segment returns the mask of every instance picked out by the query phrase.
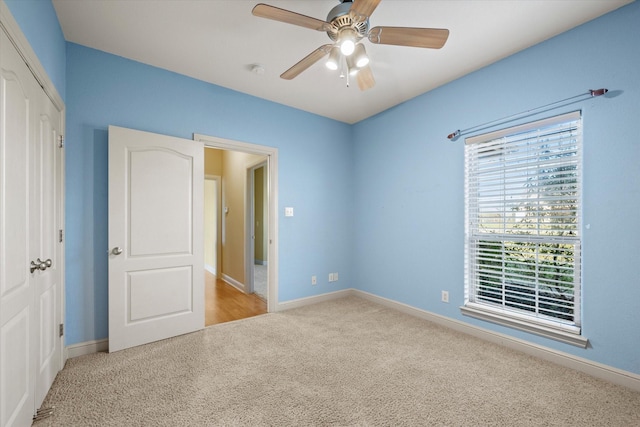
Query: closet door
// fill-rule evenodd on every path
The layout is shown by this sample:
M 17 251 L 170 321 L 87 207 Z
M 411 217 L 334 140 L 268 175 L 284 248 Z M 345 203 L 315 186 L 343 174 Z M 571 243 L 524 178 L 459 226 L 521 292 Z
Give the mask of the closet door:
M 0 427 L 31 425 L 33 415 L 42 402 L 62 364 L 62 339 L 59 333 L 59 326 L 62 322 L 62 272 L 63 246 L 58 240 L 58 231 L 62 229 L 63 189 L 62 177 L 63 153 L 57 145 L 62 124 L 61 114 L 42 89 L 4 31 L 0 31 Z
M 34 409 L 34 360 L 32 356 L 36 346 L 33 309 L 34 303 L 33 283 L 40 271 L 30 272 L 30 256 L 29 245 L 32 240 L 29 231 L 29 198 L 31 142 L 30 136 L 34 132 L 36 95 L 40 89 L 32 75 L 4 32 L 0 31 L 0 152 L 0 372 L 0 426 L 19 426 L 30 425 Z
M 36 325 L 37 337 L 35 407 L 40 407 L 57 373 L 61 368 L 61 351 L 62 341 L 59 331 L 59 326 L 62 322 L 61 285 L 61 246 L 58 240 L 58 230 L 62 228 L 59 223 L 58 206 L 61 200 L 61 187 L 59 181 L 63 172 L 57 169 L 61 164 L 56 161 L 61 149 L 58 146 L 60 131 L 60 114 L 45 93 L 41 92 L 41 103 L 39 108 L 32 157 L 30 194 L 31 192 L 30 232 L 32 236 L 30 240 L 31 258 L 45 262 L 46 269 L 38 272 L 34 280 Z

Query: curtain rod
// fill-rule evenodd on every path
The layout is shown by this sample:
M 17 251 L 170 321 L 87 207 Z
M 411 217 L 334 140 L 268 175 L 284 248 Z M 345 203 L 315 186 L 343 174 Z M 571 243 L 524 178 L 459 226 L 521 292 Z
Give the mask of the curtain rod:
M 564 102 L 572 100 L 576 98 L 587 96 L 591 97 L 595 97 L 603 95 L 607 93 L 609 89 L 603 88 L 595 90 L 589 90 L 586 92 L 548 104 L 528 110 L 508 116 L 478 125 L 462 130 L 457 130 L 447 136 L 448 139 L 455 140 L 462 135 L 475 130 L 481 130 L 487 127 L 488 125 L 497 124 L 497 122 L 506 122 L 518 118 L 524 118 L 527 114 L 531 115 L 536 111 Z

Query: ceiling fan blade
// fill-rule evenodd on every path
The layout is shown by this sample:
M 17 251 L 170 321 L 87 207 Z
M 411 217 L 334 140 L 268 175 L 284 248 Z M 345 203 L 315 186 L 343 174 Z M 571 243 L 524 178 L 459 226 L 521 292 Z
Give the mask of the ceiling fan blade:
M 380 2 L 382 0 L 354 0 L 350 9 L 350 16 L 353 21 L 360 22 L 365 21 L 369 18 Z
M 444 46 L 449 35 L 449 30 L 445 29 L 421 28 L 399 27 L 383 27 L 379 26 L 371 29 L 368 35 L 369 40 L 375 44 L 382 44 L 417 47 L 439 49 Z
M 280 77 L 287 80 L 291 80 L 297 76 L 330 52 L 332 46 L 331 44 L 327 44 L 320 47 L 308 55 L 289 69 L 283 73 L 282 73 Z
M 330 28 L 330 24 L 325 21 L 290 11 L 265 4 L 260 3 L 253 8 L 252 13 L 255 16 L 274 20 L 299 26 L 319 31 L 328 31 Z
M 361 91 L 364 91 L 371 88 L 375 85 L 375 80 L 372 72 L 370 66 L 366 66 L 358 71 L 357 75 L 357 79 L 358 85 Z

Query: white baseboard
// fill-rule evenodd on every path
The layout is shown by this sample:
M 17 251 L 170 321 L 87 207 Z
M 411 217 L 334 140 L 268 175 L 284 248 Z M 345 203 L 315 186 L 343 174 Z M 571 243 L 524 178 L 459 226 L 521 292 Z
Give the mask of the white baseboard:
M 209 272 L 214 275 L 218 275 L 217 274 L 214 267 L 210 265 L 206 264 L 205 265 L 205 270 Z
M 97 340 L 80 343 L 71 345 L 66 347 L 66 350 L 68 358 L 72 358 L 90 354 L 98 352 L 104 352 L 108 351 L 108 339 L 103 339 L 101 340 Z
M 353 289 L 348 289 L 344 290 L 341 290 L 319 295 L 297 299 L 275 304 L 276 306 L 275 311 L 277 312 L 296 308 L 328 301 L 346 297 L 348 296 L 355 295 Z
M 223 273 L 220 278 L 226 283 L 234 287 L 243 292 L 246 292 L 246 285 L 229 276 Z
M 373 302 L 435 323 L 460 332 L 519 351 L 526 354 L 561 365 L 636 391 L 640 391 L 640 375 L 549 348 L 503 334 L 492 331 L 433 313 L 359 290 L 352 290 L 352 294 Z

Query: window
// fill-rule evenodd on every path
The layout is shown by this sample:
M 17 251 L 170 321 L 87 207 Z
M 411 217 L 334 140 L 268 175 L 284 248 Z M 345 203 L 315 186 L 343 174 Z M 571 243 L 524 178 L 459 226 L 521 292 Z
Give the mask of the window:
M 580 113 L 576 112 L 467 139 L 465 149 L 465 194 L 466 214 L 465 305 L 462 309 L 464 314 L 546 336 L 576 345 L 586 346 L 587 340 L 580 336 L 581 227 L 581 160 L 582 142 Z

